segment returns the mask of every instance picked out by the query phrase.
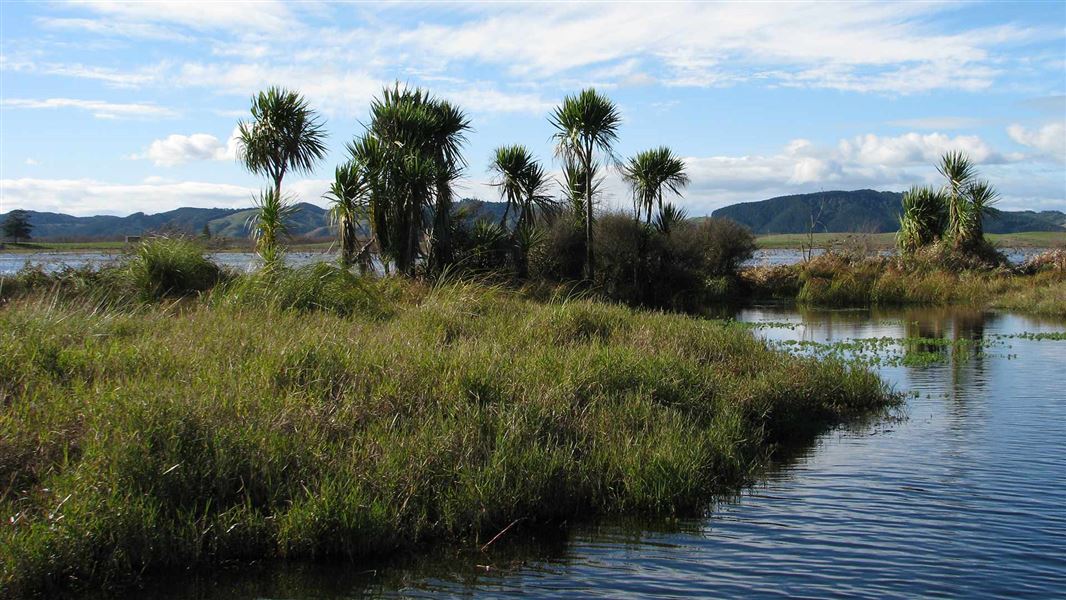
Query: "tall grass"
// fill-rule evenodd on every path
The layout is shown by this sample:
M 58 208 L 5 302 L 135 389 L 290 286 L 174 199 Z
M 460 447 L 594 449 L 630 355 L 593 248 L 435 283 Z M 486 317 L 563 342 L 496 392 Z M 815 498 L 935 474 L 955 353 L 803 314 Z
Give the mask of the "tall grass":
M 32 294 L 13 300 L 0 310 L 0 529 L 0 594 L 9 597 L 124 585 L 144 570 L 211 565 L 234 559 L 339 557 L 353 561 L 442 539 L 481 543 L 518 518 L 532 524 L 623 512 L 698 513 L 712 495 L 747 479 L 775 441 L 804 436 L 887 403 L 891 396 L 873 373 L 838 362 L 799 358 L 773 351 L 742 328 L 673 315 L 643 313 L 583 300 L 543 304 L 485 286 L 446 284 L 433 287 L 349 279 L 342 269 L 275 272 L 272 286 L 233 282 L 179 309 L 163 303 L 137 312 L 95 309 L 79 302 Z

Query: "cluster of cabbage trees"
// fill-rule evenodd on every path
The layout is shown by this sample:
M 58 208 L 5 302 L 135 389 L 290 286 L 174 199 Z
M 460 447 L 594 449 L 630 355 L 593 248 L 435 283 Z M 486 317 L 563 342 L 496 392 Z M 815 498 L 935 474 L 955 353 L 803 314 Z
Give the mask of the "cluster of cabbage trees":
M 975 249 L 984 243 L 983 230 L 983 217 L 992 212 L 998 195 L 994 188 L 986 181 L 980 179 L 974 165 L 966 155 L 960 152 L 954 151 L 944 154 L 937 168 L 946 181 L 940 188 L 925 186 L 914 186 L 904 194 L 897 244 L 902 253 L 911 253 L 923 247 L 942 242 L 950 243 L 955 250 L 967 251 Z
M 363 132 L 347 145 L 348 161 L 337 167 L 328 194 L 332 222 L 339 234 L 341 264 L 369 266 L 369 252 L 373 245 L 386 268 L 391 264 L 402 274 L 413 274 L 420 263 L 436 273 L 453 263 L 454 201 L 453 186 L 467 164 L 461 153 L 471 123 L 460 108 L 423 90 L 395 84 L 371 103 L 369 119 Z M 595 276 L 593 226 L 605 167 L 617 164 L 633 190 L 637 219 L 643 214 L 650 225 L 654 206 L 659 206 L 659 224 L 685 218 L 683 212 L 663 205 L 664 192 L 679 194 L 688 181 L 683 162 L 665 146 L 640 153 L 623 166 L 613 152 L 622 118 L 616 104 L 592 88 L 566 97 L 548 118 L 553 126 L 556 156 L 560 159 L 563 203 L 551 197 L 552 178 L 526 147 L 517 144 L 497 148 L 489 167 L 506 209 L 495 231 L 478 234 L 498 242 L 507 240 L 513 251 L 518 274 L 523 277 L 530 248 L 537 242 L 538 215 L 567 213 L 584 232 L 584 273 L 589 280 Z M 283 251 L 278 239 L 286 233 L 285 220 L 292 216 L 292 203 L 281 191 L 283 177 L 290 172 L 310 172 L 326 152 L 321 120 L 297 92 L 272 87 L 252 99 L 252 120 L 239 123 L 239 158 L 250 171 L 268 176 L 274 185 L 255 200 L 258 209 L 250 224 L 260 253 L 268 264 L 278 263 Z M 364 223 L 369 227 L 369 241 L 360 246 L 356 238 Z

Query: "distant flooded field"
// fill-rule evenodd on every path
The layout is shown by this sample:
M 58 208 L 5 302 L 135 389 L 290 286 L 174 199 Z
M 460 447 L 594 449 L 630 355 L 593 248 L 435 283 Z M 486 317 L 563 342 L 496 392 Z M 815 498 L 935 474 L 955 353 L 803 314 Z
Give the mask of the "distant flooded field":
M 39 266 L 46 272 L 53 272 L 66 268 L 98 267 L 116 263 L 125 255 L 119 251 L 42 251 L 38 252 L 0 252 L 0 275 L 12 275 L 28 265 Z M 803 260 L 805 253 L 797 248 L 763 248 L 756 251 L 754 255 L 745 265 L 784 265 L 797 263 Z M 251 252 L 215 252 L 208 256 L 218 264 L 244 272 L 252 271 L 261 264 L 258 256 Z M 299 266 L 322 261 L 337 261 L 336 252 L 320 251 L 297 251 L 286 254 L 286 262 L 292 266 Z M 1044 252 L 1048 248 L 1036 247 L 1002 248 L 1011 263 L 1021 263 L 1028 257 Z M 814 256 L 823 253 L 824 249 L 814 249 Z M 881 254 L 891 254 L 891 250 L 882 250 Z

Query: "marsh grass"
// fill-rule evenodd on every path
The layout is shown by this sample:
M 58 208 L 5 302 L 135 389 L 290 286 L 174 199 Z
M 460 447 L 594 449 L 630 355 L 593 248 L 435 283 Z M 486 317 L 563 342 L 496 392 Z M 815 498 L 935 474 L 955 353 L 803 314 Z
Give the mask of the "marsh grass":
M 569 296 L 538 303 L 498 288 L 455 282 L 434 286 L 353 278 L 343 271 L 315 268 L 238 279 L 185 303 L 128 304 L 106 309 L 79 296 L 32 293 L 13 298 L 0 311 L 0 587 L 8 597 L 127 586 L 141 573 L 265 558 L 362 560 L 441 541 L 480 545 L 518 518 L 526 526 L 620 513 L 699 513 L 715 493 L 731 490 L 751 477 L 777 443 L 805 439 L 833 424 L 882 408 L 894 398 L 875 374 L 840 360 L 796 357 L 770 348 L 742 327 L 673 315 L 639 312 Z
M 792 301 L 809 305 L 835 307 L 863 307 L 881 305 L 961 305 L 985 308 L 1002 308 L 1042 314 L 1066 315 L 1066 270 L 1057 268 L 1055 254 L 1016 269 L 990 268 L 972 257 L 958 258 L 956 264 L 933 258 L 940 254 L 934 247 L 927 255 L 920 251 L 907 258 L 855 257 L 835 252 L 823 254 L 806 263 L 784 266 L 751 268 L 743 271 L 741 280 L 753 298 Z

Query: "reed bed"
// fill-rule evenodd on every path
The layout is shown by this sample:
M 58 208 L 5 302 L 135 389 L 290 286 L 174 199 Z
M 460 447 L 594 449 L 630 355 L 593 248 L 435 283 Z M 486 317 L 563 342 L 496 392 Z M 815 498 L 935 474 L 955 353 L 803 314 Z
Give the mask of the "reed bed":
M 854 307 L 908 305 L 960 305 L 988 309 L 1009 309 L 1038 314 L 1066 316 L 1066 272 L 1061 251 L 1051 251 L 1015 268 L 982 268 L 978 265 L 954 265 L 949 269 L 941 261 L 923 261 L 919 258 L 856 257 L 843 253 L 826 253 L 807 262 L 794 265 L 750 268 L 742 272 L 741 279 L 753 299 L 792 301 L 808 305 L 832 307 Z

